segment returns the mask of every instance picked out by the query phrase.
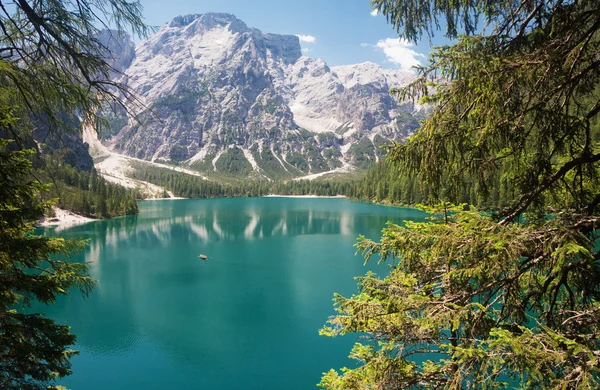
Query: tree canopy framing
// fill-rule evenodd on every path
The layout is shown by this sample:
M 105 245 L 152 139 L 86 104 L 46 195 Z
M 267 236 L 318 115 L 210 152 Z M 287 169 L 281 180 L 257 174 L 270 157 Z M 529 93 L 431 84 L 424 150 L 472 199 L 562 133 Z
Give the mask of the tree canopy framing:
M 403 171 L 414 175 L 431 196 L 430 203 L 443 205 L 432 210 L 434 220 L 426 223 L 407 222 L 405 226 L 388 225 L 379 243 L 361 237 L 357 245 L 367 260 L 375 256 L 394 263 L 385 278 L 371 273 L 359 279 L 359 292 L 350 298 L 334 296 L 337 314 L 321 332 L 327 336 L 364 332 L 366 340 L 357 344 L 350 355 L 358 361 L 358 367 L 325 373 L 320 384 L 326 388 L 425 388 L 458 389 L 466 388 L 593 389 L 600 387 L 600 256 L 597 234 L 599 219 L 600 189 L 598 181 L 600 154 L 598 117 L 600 110 L 600 2 L 588 0 L 577 1 L 541 0 L 506 1 L 462 0 L 457 1 L 373 0 L 373 7 L 383 13 L 402 37 L 413 41 L 433 35 L 442 26 L 447 37 L 457 39 L 455 44 L 438 48 L 431 54 L 430 65 L 419 68 L 416 81 L 395 93 L 401 98 L 418 98 L 435 108 L 408 143 L 391 148 L 391 158 Z M 450 207 L 465 183 L 472 183 L 484 199 L 501 180 L 510 184 L 515 195 L 502 208 L 484 212 L 465 205 Z

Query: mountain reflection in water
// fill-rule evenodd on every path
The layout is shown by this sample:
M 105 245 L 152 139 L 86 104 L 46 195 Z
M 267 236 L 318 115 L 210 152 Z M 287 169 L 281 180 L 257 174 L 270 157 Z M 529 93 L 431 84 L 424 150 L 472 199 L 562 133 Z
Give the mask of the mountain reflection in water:
M 362 259 L 354 256 L 356 238 L 360 233 L 377 240 L 387 220 L 399 223 L 406 219 L 422 219 L 424 214 L 414 210 L 387 207 L 335 199 L 246 198 L 240 199 L 190 200 L 140 202 L 140 215 L 90 223 L 59 232 L 53 229 L 44 230 L 45 234 L 91 239 L 88 249 L 73 261 L 89 261 L 91 274 L 100 284 L 86 300 L 76 295 L 60 298 L 55 305 L 34 307 L 62 323 L 69 324 L 78 338 L 77 347 L 82 353 L 73 360 L 73 375 L 58 383 L 71 388 L 100 389 L 158 388 L 287 389 L 313 389 L 323 371 L 353 363 L 346 358 L 355 338 L 330 339 L 318 336 L 318 330 L 333 313 L 331 299 L 335 291 L 347 295 L 356 292 L 355 276 L 363 275 L 369 268 L 383 273 L 385 265 L 364 267 Z M 197 258 L 200 252 L 208 256 L 207 262 Z

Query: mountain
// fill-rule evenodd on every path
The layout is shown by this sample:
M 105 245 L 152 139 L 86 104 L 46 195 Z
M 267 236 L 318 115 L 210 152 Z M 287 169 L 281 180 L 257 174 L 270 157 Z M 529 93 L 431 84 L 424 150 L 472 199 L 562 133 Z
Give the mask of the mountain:
M 136 90 L 143 107 L 134 110 L 135 119 L 123 111 L 113 110 L 107 116 L 111 125 L 108 131 L 101 133 L 104 143 L 118 153 L 141 159 L 186 166 L 209 173 L 275 178 L 298 177 L 332 171 L 344 171 L 367 168 L 375 163 L 384 153 L 379 147 L 389 142 L 402 140 L 418 126 L 418 112 L 411 103 L 399 103 L 389 95 L 390 88 L 406 85 L 412 78 L 412 74 L 383 68 L 373 63 L 330 67 L 322 60 L 303 56 L 298 36 L 261 33 L 230 14 L 209 13 L 176 17 L 146 40 L 137 45 L 133 54 L 130 41 L 110 46 L 120 73 L 115 80 Z

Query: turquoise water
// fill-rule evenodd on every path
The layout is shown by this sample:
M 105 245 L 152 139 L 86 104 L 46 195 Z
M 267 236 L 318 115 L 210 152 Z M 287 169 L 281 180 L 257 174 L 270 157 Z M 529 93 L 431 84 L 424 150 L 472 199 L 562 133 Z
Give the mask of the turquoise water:
M 348 295 L 356 291 L 355 277 L 368 271 L 353 246 L 359 233 L 377 240 L 387 220 L 399 223 L 407 219 L 422 219 L 424 214 L 415 210 L 367 204 L 340 199 L 239 198 L 235 199 L 154 201 L 140 202 L 140 215 L 90 223 L 62 231 L 47 229 L 44 234 L 90 238 L 89 248 L 74 261 L 90 261 L 91 275 L 100 282 L 98 287 L 86 300 L 77 295 L 61 298 L 55 305 L 36 307 L 61 323 L 69 324 L 78 338 L 76 348 L 82 353 L 73 359 L 73 375 L 58 383 L 76 389 L 313 389 L 324 371 L 355 364 L 346 357 L 356 339 L 350 336 L 334 339 L 318 336 L 318 330 L 334 312 L 332 302 L 334 291 Z M 367 268 L 385 274 L 387 265 L 372 265 Z M 201 252 L 209 257 L 206 261 L 196 258 Z

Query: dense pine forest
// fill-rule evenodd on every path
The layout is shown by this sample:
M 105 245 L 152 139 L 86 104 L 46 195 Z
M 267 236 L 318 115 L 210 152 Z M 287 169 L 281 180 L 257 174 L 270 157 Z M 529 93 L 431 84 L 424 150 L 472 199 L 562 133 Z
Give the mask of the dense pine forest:
M 134 179 L 148 182 L 162 187 L 176 196 L 186 198 L 249 197 L 265 196 L 269 194 L 288 195 L 343 196 L 356 200 L 394 205 L 412 205 L 426 203 L 440 195 L 426 186 L 420 185 L 416 176 L 399 168 L 398 164 L 388 160 L 382 160 L 364 173 L 348 177 L 322 178 L 310 180 L 291 180 L 284 182 L 276 182 L 264 180 L 243 180 L 228 182 L 217 182 L 205 180 L 200 177 L 168 169 L 144 165 L 136 166 L 129 175 Z M 143 193 L 137 190 L 132 190 L 107 182 L 94 169 L 90 171 L 80 170 L 53 155 L 40 164 L 37 171 L 42 179 L 55 183 L 47 195 L 47 199 L 58 198 L 57 206 L 88 217 L 106 218 L 137 213 L 136 199 L 144 199 Z M 454 180 L 453 185 L 444 188 L 444 196 L 455 204 L 466 203 L 474 205 L 481 209 L 496 209 L 504 207 L 514 199 L 514 192 L 509 179 L 500 175 L 493 177 L 483 186 L 465 174 L 460 180 Z M 165 190 L 163 197 L 169 196 Z
M 66 209 L 87 217 L 98 218 L 108 218 L 125 215 L 137 214 L 138 210 L 136 199 L 141 197 L 139 192 L 106 181 L 93 168 L 91 171 L 79 170 L 69 164 L 62 162 L 57 162 L 55 158 L 46 157 L 33 173 L 41 182 L 51 183 L 48 192 L 42 193 L 44 200 L 56 199 L 56 207 Z
M 414 205 L 428 202 L 434 195 L 429 188 L 420 186 L 416 177 L 399 169 L 397 164 L 383 159 L 361 176 L 339 177 L 334 179 L 322 178 L 311 180 L 290 180 L 285 182 L 255 181 L 241 181 L 234 184 L 222 184 L 205 180 L 199 177 L 163 168 L 153 167 L 140 167 L 131 174 L 132 178 L 148 182 L 163 187 L 178 197 L 192 198 L 239 197 L 262 196 L 270 194 L 290 195 L 343 196 L 356 200 L 396 205 Z M 481 192 L 478 184 L 466 177 L 457 186 L 447 190 L 449 199 L 454 203 L 469 203 L 484 209 L 495 209 L 508 203 L 514 196 L 510 189 L 510 182 L 506 179 L 498 179 L 489 184 L 488 193 Z
M 160 186 L 173 193 L 176 197 L 193 198 L 241 197 L 251 197 L 267 195 L 270 191 L 270 184 L 266 181 L 258 181 L 242 182 L 238 184 L 222 184 L 205 180 L 200 177 L 163 168 L 153 167 L 145 167 L 142 169 L 137 169 L 130 174 L 132 178 L 152 183 Z

